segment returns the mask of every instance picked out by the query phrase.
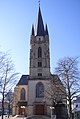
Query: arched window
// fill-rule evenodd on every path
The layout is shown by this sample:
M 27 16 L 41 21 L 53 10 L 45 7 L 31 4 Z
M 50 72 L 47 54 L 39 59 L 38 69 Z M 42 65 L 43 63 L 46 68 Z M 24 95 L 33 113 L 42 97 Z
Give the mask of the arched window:
M 40 98 L 38 97 L 44 97 L 44 86 L 40 81 L 38 84 L 37 82 L 36 89 L 36 97 Z
M 42 57 L 42 50 L 40 46 L 38 49 L 38 58 Z
M 25 100 L 25 89 L 23 88 L 21 89 L 20 100 Z

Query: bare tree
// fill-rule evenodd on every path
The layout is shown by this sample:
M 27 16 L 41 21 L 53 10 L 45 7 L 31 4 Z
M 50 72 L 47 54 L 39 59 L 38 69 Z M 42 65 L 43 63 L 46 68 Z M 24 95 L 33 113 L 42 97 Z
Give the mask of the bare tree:
M 59 61 L 55 70 L 59 77 L 60 77 L 63 84 L 66 89 L 66 94 L 67 100 L 69 104 L 68 105 L 68 111 L 69 115 L 68 113 L 69 119 L 72 119 L 72 101 L 75 96 L 76 94 L 77 96 L 77 94 L 80 90 L 80 77 L 78 67 L 78 62 L 77 58 L 69 57 L 65 57 L 67 58 L 64 58 L 60 60 Z
M 64 92 L 66 95 L 66 91 L 65 88 L 62 83 L 58 76 L 58 75 L 55 74 L 50 76 L 52 77 L 50 78 L 48 83 L 47 84 L 47 88 L 46 93 L 48 94 L 47 98 L 51 100 L 52 100 L 52 105 L 54 106 L 56 103 L 65 99 Z
M 18 73 L 15 73 L 14 66 L 10 58 L 9 59 L 9 55 L 4 53 L 0 52 L 0 92 L 2 96 L 2 119 L 3 119 L 4 109 L 4 103 L 5 95 L 16 83 L 16 78 Z
M 49 101 L 50 106 L 51 104 L 50 109 L 51 107 L 51 112 L 54 116 L 55 114 L 57 118 L 66 118 L 67 116 L 66 99 L 65 101 L 66 97 L 66 90 L 58 75 L 57 74 L 53 74 L 53 76 L 52 74 L 48 82 L 47 83 L 47 88 L 45 90 L 45 99 L 46 97 Z

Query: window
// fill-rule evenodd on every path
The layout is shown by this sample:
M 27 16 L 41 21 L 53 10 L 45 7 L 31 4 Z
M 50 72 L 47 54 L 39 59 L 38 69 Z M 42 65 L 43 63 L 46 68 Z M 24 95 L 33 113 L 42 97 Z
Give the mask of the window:
M 42 67 L 42 62 L 38 62 L 38 67 Z
M 77 109 L 78 105 L 78 103 L 76 106 Z
M 43 83 L 39 82 L 38 84 L 37 82 L 36 89 L 36 97 L 40 98 L 38 97 L 44 97 L 44 87 Z
M 23 88 L 21 89 L 20 100 L 25 100 L 25 89 Z
M 42 50 L 40 46 L 38 49 L 38 58 L 42 57 Z
M 42 76 L 42 73 L 38 73 L 38 76 Z

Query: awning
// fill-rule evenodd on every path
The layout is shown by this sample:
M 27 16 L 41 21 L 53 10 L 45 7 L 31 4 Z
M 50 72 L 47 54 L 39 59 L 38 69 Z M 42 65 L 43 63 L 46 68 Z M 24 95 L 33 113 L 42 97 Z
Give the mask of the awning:
M 27 106 L 27 102 L 19 102 L 18 101 L 17 106 Z

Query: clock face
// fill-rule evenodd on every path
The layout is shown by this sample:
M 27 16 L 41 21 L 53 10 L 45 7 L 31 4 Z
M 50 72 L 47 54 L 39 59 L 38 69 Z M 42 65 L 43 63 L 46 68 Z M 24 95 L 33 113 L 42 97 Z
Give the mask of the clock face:
M 39 41 L 41 41 L 41 38 L 39 38 Z
M 39 36 L 38 38 L 37 36 L 37 41 L 41 42 L 43 38 Z

